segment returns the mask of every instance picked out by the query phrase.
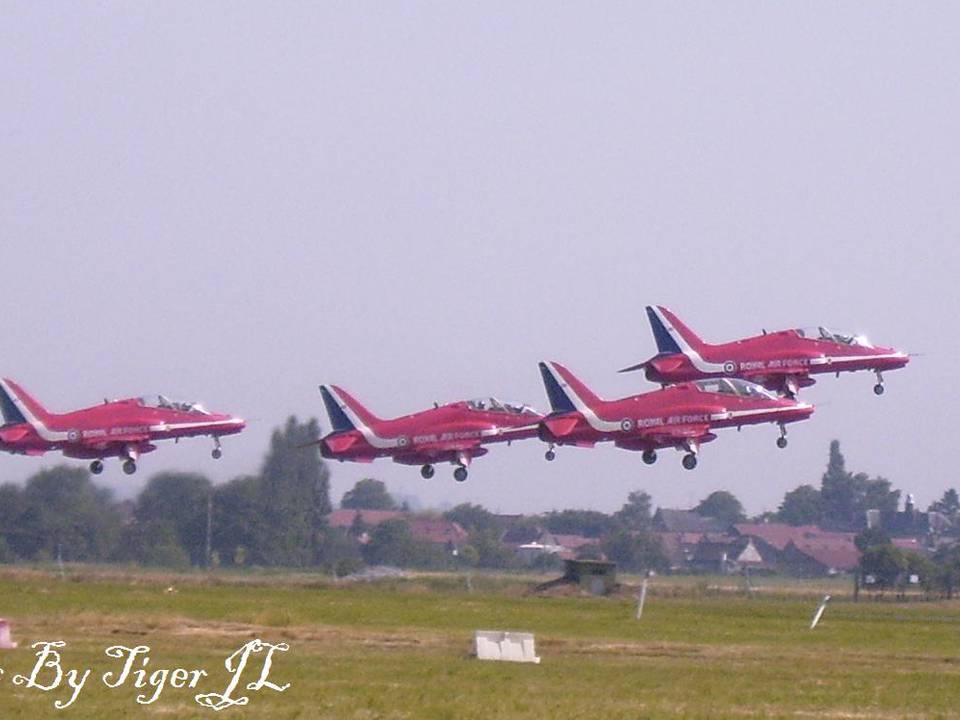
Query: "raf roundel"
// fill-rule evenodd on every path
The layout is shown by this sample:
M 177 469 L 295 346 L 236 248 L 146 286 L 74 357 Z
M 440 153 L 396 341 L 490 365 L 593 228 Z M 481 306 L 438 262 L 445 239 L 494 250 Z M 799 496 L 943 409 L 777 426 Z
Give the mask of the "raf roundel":
M 629 432 L 634 428 L 634 424 L 631 418 L 626 418 L 621 421 L 620 425 L 622 432 Z
M 724 372 L 728 374 L 734 374 L 736 371 L 736 364 L 733 360 L 729 360 L 723 363 L 723 368 Z
M 398 447 L 402 448 L 406 448 L 409 444 L 409 439 L 405 436 L 400 436 L 397 440 Z
M 68 441 L 73 442 L 77 442 L 80 438 L 80 434 L 79 430 L 73 429 L 67 431 L 67 437 Z

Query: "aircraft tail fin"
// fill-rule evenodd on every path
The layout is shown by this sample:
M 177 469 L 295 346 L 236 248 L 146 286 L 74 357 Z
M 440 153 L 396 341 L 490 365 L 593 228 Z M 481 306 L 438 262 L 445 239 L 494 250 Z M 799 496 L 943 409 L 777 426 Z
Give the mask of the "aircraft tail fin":
M 13 424 L 28 423 L 32 425 L 45 423 L 50 417 L 50 413 L 26 391 L 11 379 L 2 379 L 0 383 L 0 406 L 5 424 Z
M 646 310 L 653 334 L 660 354 L 673 354 L 680 353 L 687 354 L 688 349 L 699 353 L 709 346 L 674 314 L 668 309 L 662 306 L 647 306 Z
M 552 412 L 559 413 L 582 411 L 586 407 L 593 407 L 603 401 L 561 364 L 552 361 L 538 363 L 551 406 Z
M 371 426 L 381 421 L 348 393 L 335 385 L 320 385 L 321 395 L 334 431 L 358 430 L 363 426 Z

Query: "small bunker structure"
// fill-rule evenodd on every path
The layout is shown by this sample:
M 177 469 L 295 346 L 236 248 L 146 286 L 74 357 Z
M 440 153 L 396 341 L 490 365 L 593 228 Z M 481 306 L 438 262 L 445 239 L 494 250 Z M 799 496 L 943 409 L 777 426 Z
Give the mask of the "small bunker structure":
M 617 587 L 616 576 L 616 563 L 596 560 L 564 560 L 564 567 L 565 571 L 563 577 L 544 583 L 536 587 L 534 591 L 539 592 L 562 586 L 577 586 L 582 590 L 594 595 L 607 595 L 615 591 Z

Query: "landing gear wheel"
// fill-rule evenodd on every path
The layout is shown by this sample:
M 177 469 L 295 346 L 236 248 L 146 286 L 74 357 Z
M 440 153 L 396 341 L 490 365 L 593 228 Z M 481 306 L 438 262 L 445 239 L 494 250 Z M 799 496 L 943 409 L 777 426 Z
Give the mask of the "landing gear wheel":
M 874 387 L 873 389 L 874 393 L 878 396 L 883 395 L 885 390 L 884 386 L 880 383 L 877 383 Z
M 222 456 L 222 450 L 218 447 L 216 448 L 215 448 L 211 451 L 211 455 L 213 459 L 220 459 Z
M 425 464 L 420 468 L 421 476 L 425 479 L 431 479 L 434 475 L 435 472 L 434 467 L 430 464 Z
M 124 462 L 122 467 L 125 474 L 130 475 L 134 474 L 137 469 L 136 463 L 133 460 L 129 459 Z
M 89 467 L 91 474 L 98 475 L 102 473 L 104 468 L 104 463 L 100 460 L 95 460 L 90 463 Z
M 695 454 L 689 453 L 683 457 L 682 462 L 683 467 L 688 470 L 692 470 L 696 467 L 698 462 Z
M 460 466 L 455 469 L 454 474 L 454 479 L 458 482 L 464 482 L 467 478 L 468 474 L 467 467 Z
M 551 461 L 555 460 L 556 456 L 556 454 L 554 450 L 550 449 L 551 450 L 546 451 L 545 456 L 544 456 L 547 461 Z
M 787 448 L 788 442 L 786 437 L 778 437 L 776 443 L 778 448 L 782 449 Z
M 655 450 L 651 449 L 643 450 L 642 459 L 645 464 L 651 465 L 655 463 L 657 459 L 657 454 Z

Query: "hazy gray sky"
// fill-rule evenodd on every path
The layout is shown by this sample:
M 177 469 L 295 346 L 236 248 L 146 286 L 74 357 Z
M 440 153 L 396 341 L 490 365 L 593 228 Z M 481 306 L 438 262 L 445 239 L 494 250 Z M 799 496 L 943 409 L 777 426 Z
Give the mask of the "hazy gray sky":
M 445 465 L 429 483 L 415 469 L 388 463 L 331 466 L 334 499 L 365 475 L 432 504 L 472 501 L 510 512 L 570 506 L 615 510 L 633 488 L 647 490 L 658 505 L 686 506 L 718 488 L 733 490 L 751 511 L 776 507 L 784 492 L 804 482 L 819 483 L 831 437 L 840 439 L 850 468 L 883 475 L 925 504 L 959 482 L 955 460 L 960 254 L 960 7 L 951 3 L 100 3 L 28 2 L 0 6 L 0 233 L 4 305 L 0 368 L 57 411 L 151 391 L 191 397 L 255 420 L 244 435 L 225 440 L 225 458 L 215 463 L 206 438 L 161 446 L 131 482 L 112 462 L 100 481 L 123 491 L 162 469 L 201 469 L 218 482 L 258 468 L 271 430 L 289 414 L 321 415 L 318 382 L 340 383 L 383 417 L 487 393 L 547 406 L 535 362 L 559 359 L 606 397 L 653 389 L 641 376 L 613 372 L 655 352 L 642 307 L 666 303 L 708 340 L 726 340 L 768 329 L 820 323 L 865 332 L 875 341 L 926 354 L 887 378 L 887 395 L 875 398 L 867 373 L 822 379 L 805 397 L 819 405 L 812 421 L 792 427 L 788 450 L 777 450 L 773 425 L 722 432 L 690 473 L 670 451 L 652 468 L 624 450 L 563 448 L 549 465 L 538 441 L 493 448 L 458 485 Z M 61 457 L 25 458 L 0 456 L 0 481 L 19 481 Z

